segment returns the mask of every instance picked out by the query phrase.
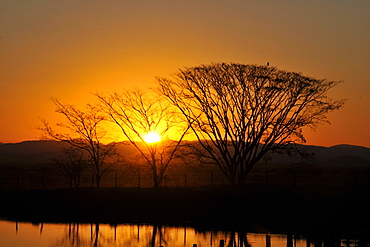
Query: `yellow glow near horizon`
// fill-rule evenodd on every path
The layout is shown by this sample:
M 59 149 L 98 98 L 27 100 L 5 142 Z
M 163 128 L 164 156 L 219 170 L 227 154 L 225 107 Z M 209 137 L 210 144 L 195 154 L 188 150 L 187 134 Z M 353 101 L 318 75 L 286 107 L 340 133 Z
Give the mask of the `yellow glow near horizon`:
M 147 134 L 143 136 L 143 138 L 145 142 L 150 144 L 151 143 L 155 143 L 160 141 L 161 140 L 161 136 L 158 133 L 154 132 L 151 132 L 147 133 Z
M 96 102 L 95 92 L 107 94 L 132 88 L 157 88 L 156 77 L 172 78 L 173 74 L 184 68 L 215 62 L 229 62 L 264 65 L 268 62 L 279 69 L 301 73 L 306 76 L 345 82 L 329 92 L 330 99 L 349 99 L 343 108 L 327 115 L 332 125 L 319 125 L 316 131 L 305 129 L 303 133 L 309 145 L 331 146 L 344 143 L 370 147 L 370 134 L 368 130 L 370 97 L 370 72 L 368 68 L 370 56 L 368 25 L 363 25 L 369 22 L 369 1 L 315 1 L 285 1 L 283 5 L 276 1 L 177 1 L 139 1 L 90 1 L 86 6 L 85 1 L 43 1 L 1 1 L 0 14 L 1 18 L 0 95 L 0 111 L 2 118 L 0 122 L 0 143 L 11 143 L 38 139 L 42 134 L 37 127 L 41 125 L 38 116 L 52 123 L 64 122 L 64 118 L 54 114 L 55 107 L 49 99 L 55 97 L 66 103 L 79 106 Z M 175 140 L 181 132 L 171 131 L 165 135 Z M 120 134 L 117 140 L 128 140 Z M 116 132 L 109 131 L 114 141 Z

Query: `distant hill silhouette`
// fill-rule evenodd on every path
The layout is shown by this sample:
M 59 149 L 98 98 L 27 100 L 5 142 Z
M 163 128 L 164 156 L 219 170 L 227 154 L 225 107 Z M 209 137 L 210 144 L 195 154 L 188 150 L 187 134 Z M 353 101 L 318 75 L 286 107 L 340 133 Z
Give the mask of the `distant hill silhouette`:
M 8 143 L 0 145 L 0 164 L 3 163 L 46 163 L 50 162 L 50 158 L 56 156 L 59 152 L 61 148 L 66 146 L 66 144 L 61 142 L 55 141 L 51 141 L 42 140 L 38 141 L 26 141 L 18 143 Z
M 64 147 L 68 144 L 56 141 L 38 140 L 40 141 L 28 141 L 17 143 L 4 143 L 0 145 L 0 164 L 19 163 L 50 163 L 50 158 L 56 156 L 62 147 Z M 318 166 L 322 166 L 339 167 L 337 168 L 350 167 L 370 167 L 370 148 L 360 146 L 348 145 L 339 145 L 328 147 L 304 145 L 300 145 L 300 147 L 310 153 L 314 153 L 314 157 Z M 287 164 L 298 163 L 302 160 L 296 156 L 290 157 L 286 155 L 272 154 L 271 157 L 273 163 L 289 163 Z M 119 152 L 124 156 L 128 156 L 132 157 L 137 152 L 134 147 L 127 142 L 122 142 L 118 147 Z
M 307 145 L 298 145 L 299 148 L 305 151 L 310 154 L 313 154 L 314 163 L 318 165 L 325 166 L 334 166 L 337 162 L 338 167 L 349 166 L 370 166 L 370 148 L 359 146 L 343 144 L 344 145 L 336 145 L 331 147 L 327 147 Z M 271 154 L 272 162 L 285 163 L 287 162 L 292 163 L 299 163 L 303 160 L 298 156 L 291 156 L 275 154 Z
M 62 143 L 57 141 L 41 140 L 39 141 L 26 141 L 18 143 L 7 143 L 2 145 L 0 149 L 0 154 L 16 154 L 27 155 L 45 153 L 52 152 L 56 152 L 60 150 Z
M 343 145 L 336 145 L 328 148 L 324 147 L 322 147 L 308 146 L 308 150 L 313 150 L 311 151 L 315 153 L 316 158 L 321 161 L 325 161 L 328 160 L 333 159 L 339 156 L 350 156 L 357 157 L 370 161 L 370 149 L 362 146 L 347 145 L 341 144 Z
M 358 157 L 347 155 L 343 155 L 345 156 L 339 156 L 329 160 L 324 161 L 322 164 L 322 165 L 327 167 L 346 168 L 352 168 L 365 167 L 369 167 L 370 169 L 370 161 L 364 159 L 360 157 Z

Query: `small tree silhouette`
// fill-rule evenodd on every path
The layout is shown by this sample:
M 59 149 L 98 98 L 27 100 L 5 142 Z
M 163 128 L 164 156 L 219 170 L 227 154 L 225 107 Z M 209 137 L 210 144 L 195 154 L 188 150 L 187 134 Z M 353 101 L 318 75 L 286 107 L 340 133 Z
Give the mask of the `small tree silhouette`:
M 59 169 L 66 177 L 72 181 L 75 187 L 75 188 L 79 188 L 81 175 L 88 167 L 89 163 L 87 159 L 84 156 L 84 155 L 80 148 L 70 147 L 68 148 L 62 148 L 62 153 L 57 157 L 52 158 L 51 160 L 56 164 Z
M 154 188 L 160 187 L 165 176 L 165 174 L 179 147 L 182 140 L 189 129 L 187 124 L 183 122 L 175 108 L 169 104 L 157 95 L 150 95 L 146 92 L 139 90 L 125 91 L 121 94 L 116 93 L 106 96 L 97 94 L 103 108 L 109 117 L 119 128 L 132 145 L 139 151 L 140 155 L 148 166 L 151 175 L 153 179 Z M 146 143 L 144 136 L 148 133 L 158 133 L 162 139 L 160 142 L 150 143 Z
M 52 98 L 52 100 L 56 107 L 56 112 L 62 114 L 65 118 L 65 122 L 56 125 L 67 131 L 65 132 L 56 132 L 47 121 L 42 119 L 43 127 L 38 128 L 46 134 L 46 138 L 56 140 L 67 142 L 74 147 L 85 151 L 88 155 L 89 164 L 91 165 L 95 176 L 97 187 L 100 187 L 100 183 L 102 175 L 114 165 L 114 161 L 107 162 L 109 159 L 116 155 L 116 143 L 113 142 L 106 145 L 103 144 L 102 141 L 106 134 L 106 130 L 102 126 L 106 119 L 99 107 L 88 104 L 86 107 L 86 111 L 82 111 L 76 108 L 75 106 L 61 103 L 58 99 Z

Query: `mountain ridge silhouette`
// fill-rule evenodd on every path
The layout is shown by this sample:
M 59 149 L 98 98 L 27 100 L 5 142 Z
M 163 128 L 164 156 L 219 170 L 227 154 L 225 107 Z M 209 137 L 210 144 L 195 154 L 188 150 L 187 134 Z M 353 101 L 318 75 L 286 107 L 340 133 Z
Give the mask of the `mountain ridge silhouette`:
M 2 143 L 0 146 L 0 164 L 9 163 L 50 163 L 50 158 L 55 157 L 59 153 L 61 148 L 69 145 L 64 142 L 48 140 L 35 140 L 33 141 L 25 141 L 17 143 Z M 363 166 L 370 166 L 370 148 L 347 144 L 341 144 L 329 147 L 298 144 L 299 147 L 309 153 L 314 153 L 314 159 L 318 164 L 332 166 L 336 163 L 342 167 L 360 164 Z M 296 163 L 301 161 L 301 158 L 296 156 L 291 157 L 287 155 L 271 154 L 271 162 L 280 163 Z M 126 142 L 120 142 L 118 146 L 119 152 L 123 155 L 131 155 L 136 150 Z

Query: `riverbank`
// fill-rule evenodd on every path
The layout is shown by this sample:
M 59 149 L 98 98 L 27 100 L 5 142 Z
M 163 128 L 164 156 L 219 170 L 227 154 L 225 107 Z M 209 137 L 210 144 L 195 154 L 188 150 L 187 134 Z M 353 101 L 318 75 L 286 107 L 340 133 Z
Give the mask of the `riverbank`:
M 147 223 L 154 224 L 187 225 L 200 228 L 215 229 L 251 230 L 260 232 L 317 231 L 340 232 L 359 232 L 368 231 L 370 199 L 369 191 L 359 189 L 338 194 L 334 193 L 316 193 L 279 189 L 261 190 L 239 189 L 227 187 L 210 187 L 206 188 L 174 188 L 152 189 L 96 188 L 37 190 L 9 192 L 0 192 L 1 201 L 0 206 L 0 217 L 10 220 L 36 222 L 69 222 L 118 224 L 125 223 Z

